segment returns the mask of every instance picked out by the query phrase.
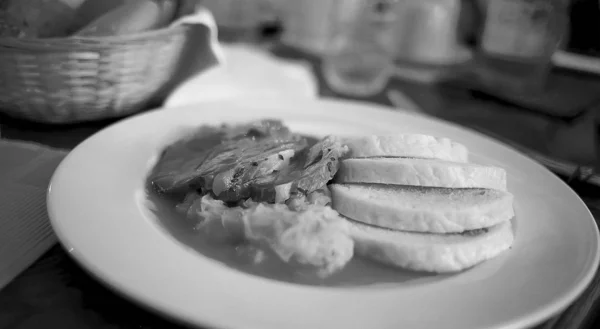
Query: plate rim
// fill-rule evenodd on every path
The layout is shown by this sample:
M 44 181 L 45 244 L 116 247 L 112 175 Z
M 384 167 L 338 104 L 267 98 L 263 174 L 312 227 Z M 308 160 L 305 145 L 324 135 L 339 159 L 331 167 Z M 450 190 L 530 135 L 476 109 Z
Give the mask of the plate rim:
M 200 104 L 187 104 L 178 107 L 165 109 L 159 108 L 130 117 L 112 124 L 97 132 L 78 145 L 66 156 L 52 176 L 46 197 L 49 216 L 53 228 L 56 233 L 60 243 L 68 251 L 70 256 L 90 274 L 100 282 L 127 299 L 145 308 L 156 312 L 177 323 L 199 324 L 197 319 L 190 321 L 170 310 L 166 310 L 151 304 L 143 298 L 124 286 L 96 273 L 100 273 L 89 260 L 83 259 L 69 249 L 68 237 L 64 236 L 60 229 L 57 229 L 57 220 L 51 205 L 53 196 L 52 187 L 60 177 L 61 169 L 68 161 L 75 151 L 83 149 L 87 142 L 118 126 L 125 126 L 131 121 L 138 120 L 142 117 L 156 116 L 164 112 L 191 111 L 198 111 L 194 106 Z M 500 324 L 493 328 L 520 328 L 526 326 L 536 325 L 548 319 L 567 308 L 574 300 L 580 296 L 593 280 L 600 262 L 600 236 L 598 232 L 598 228 L 595 224 L 594 243 L 596 247 L 596 251 L 590 263 L 591 270 L 588 270 L 576 286 L 569 290 L 569 292 L 553 303 L 550 303 L 527 316 L 510 320 L 505 324 Z M 473 129 L 438 118 L 430 117 L 414 113 L 402 113 L 402 115 L 415 117 L 419 120 L 430 121 L 464 131 L 471 135 L 481 137 L 510 150 L 541 170 L 554 175 L 545 167 L 513 147 Z M 380 111 L 388 114 L 394 111 L 379 105 L 366 102 L 325 99 L 302 99 L 301 102 L 323 104 L 332 103 L 341 106 L 357 106 L 372 111 Z M 594 218 L 587 206 L 575 191 L 557 177 L 553 177 L 569 191 L 586 211 L 594 223 Z M 201 103 L 205 106 L 213 104 L 236 104 L 241 101 L 248 102 L 247 98 L 243 100 L 218 100 Z M 269 98 L 266 103 L 273 102 L 277 103 L 285 101 L 282 105 L 289 103 L 289 97 L 284 98 Z M 221 327 L 221 324 L 209 323 L 203 323 L 207 325 Z M 265 102 L 263 97 L 258 102 Z

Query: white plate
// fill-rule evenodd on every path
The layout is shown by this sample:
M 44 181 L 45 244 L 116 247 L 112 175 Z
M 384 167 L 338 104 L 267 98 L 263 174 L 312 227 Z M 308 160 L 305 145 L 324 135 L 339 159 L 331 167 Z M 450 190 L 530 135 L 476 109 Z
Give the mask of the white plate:
M 57 170 L 52 180 L 48 198 L 49 215 L 56 233 L 72 256 L 102 281 L 124 294 L 161 313 L 192 324 L 231 329 L 402 328 L 522 328 L 536 324 L 567 307 L 589 283 L 598 265 L 598 230 L 586 206 L 570 188 L 543 167 L 510 148 L 482 135 L 448 123 L 411 114 L 405 114 L 364 104 L 302 99 L 273 100 L 206 103 L 194 108 L 152 112 L 122 121 L 89 138 L 70 153 Z M 282 118 L 294 131 L 317 135 L 398 132 L 417 132 L 449 137 L 468 146 L 474 162 L 501 166 L 507 169 L 509 189 L 515 196 L 515 225 L 516 239 L 512 250 L 495 259 L 464 273 L 438 279 L 413 281 L 396 285 L 321 288 L 274 281 L 232 270 L 183 246 L 165 233 L 141 202 L 145 175 L 160 149 L 185 127 L 206 123 L 241 122 L 264 117 Z

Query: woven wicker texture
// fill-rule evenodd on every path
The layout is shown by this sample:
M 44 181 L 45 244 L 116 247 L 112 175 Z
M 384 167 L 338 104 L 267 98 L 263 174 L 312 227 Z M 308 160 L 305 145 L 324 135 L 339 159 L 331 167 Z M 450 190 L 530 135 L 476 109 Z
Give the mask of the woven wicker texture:
M 122 116 L 130 114 L 142 109 L 160 95 L 161 90 L 170 84 L 178 67 L 178 63 L 190 34 L 190 28 L 186 26 L 179 26 L 122 37 L 84 38 L 28 39 L 4 38 L 0 40 L 0 109 L 10 115 L 40 122 L 55 123 L 71 123 Z

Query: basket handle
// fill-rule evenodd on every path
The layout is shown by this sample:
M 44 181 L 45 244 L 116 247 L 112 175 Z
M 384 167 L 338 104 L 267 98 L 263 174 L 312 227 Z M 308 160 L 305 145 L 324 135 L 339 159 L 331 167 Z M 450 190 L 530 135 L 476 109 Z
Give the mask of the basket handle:
M 180 7 L 177 15 L 178 19 L 171 24 L 172 27 L 187 25 L 189 34 L 180 59 L 179 64 L 173 77 L 160 94 L 160 99 L 165 99 L 178 87 L 202 72 L 215 66 L 223 64 L 225 60 L 225 55 L 219 43 L 217 25 L 213 15 L 206 7 L 201 4 L 202 0 L 181 0 Z

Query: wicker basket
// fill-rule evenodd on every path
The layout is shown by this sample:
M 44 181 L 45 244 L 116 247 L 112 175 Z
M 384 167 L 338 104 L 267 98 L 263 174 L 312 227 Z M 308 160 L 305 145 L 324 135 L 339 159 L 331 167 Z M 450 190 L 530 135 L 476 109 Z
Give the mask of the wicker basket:
M 172 83 L 187 41 L 190 37 L 190 26 L 182 25 L 133 35 L 120 37 L 82 38 L 28 39 L 4 38 L 0 39 L 0 110 L 12 116 L 40 122 L 53 123 L 70 123 L 124 116 L 139 111 L 159 97 L 164 97 L 165 89 Z

